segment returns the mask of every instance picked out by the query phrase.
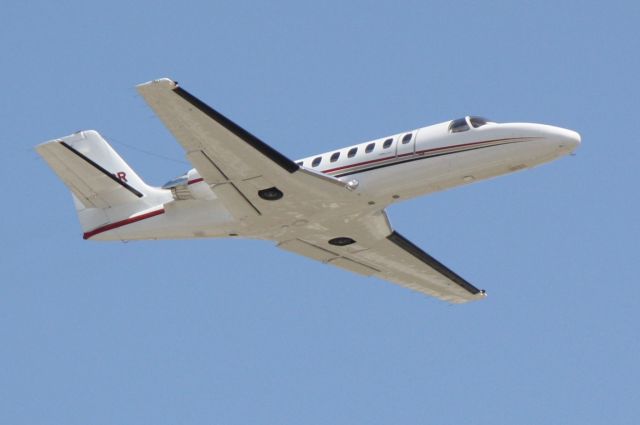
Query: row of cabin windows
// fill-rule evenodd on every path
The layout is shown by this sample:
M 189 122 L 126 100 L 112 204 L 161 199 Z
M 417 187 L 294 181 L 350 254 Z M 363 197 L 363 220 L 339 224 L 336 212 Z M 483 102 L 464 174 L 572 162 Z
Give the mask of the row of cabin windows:
M 403 136 L 401 143 L 406 144 L 410 142 L 414 133 L 408 133 Z M 357 153 L 359 147 L 352 147 L 347 153 L 347 157 L 350 158 L 354 157 Z M 336 162 L 340 158 L 341 152 L 334 152 L 329 159 L 331 163 Z M 387 138 L 383 143 L 382 148 L 386 149 L 390 148 L 393 142 L 393 138 Z M 374 150 L 376 142 L 373 142 L 368 144 L 365 148 L 365 153 L 370 153 Z M 311 164 L 312 167 L 316 167 L 320 164 L 322 160 L 322 156 L 314 158 Z M 300 166 L 304 165 L 302 161 L 296 163 Z

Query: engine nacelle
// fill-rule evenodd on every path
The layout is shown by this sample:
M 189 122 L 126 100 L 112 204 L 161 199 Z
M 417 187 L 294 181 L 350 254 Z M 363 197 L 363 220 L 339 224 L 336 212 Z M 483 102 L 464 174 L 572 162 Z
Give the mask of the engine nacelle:
M 170 181 L 163 186 L 164 189 L 170 189 L 173 195 L 174 199 L 179 200 L 197 199 L 200 200 L 212 200 L 217 198 L 208 184 L 204 180 L 195 169 L 192 169 L 184 175 Z

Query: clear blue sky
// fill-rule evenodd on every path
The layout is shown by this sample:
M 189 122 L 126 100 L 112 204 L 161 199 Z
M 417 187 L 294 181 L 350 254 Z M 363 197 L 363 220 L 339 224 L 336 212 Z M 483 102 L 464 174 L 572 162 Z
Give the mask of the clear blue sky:
M 0 300 L 0 423 L 5 424 L 436 424 L 636 424 L 640 415 L 639 264 L 638 129 L 640 57 L 640 7 L 633 1 L 233 2 L 11 2 L 0 11 L 2 170 L 3 194 Z M 584 141 L 577 154 L 531 170 L 399 204 L 389 211 L 394 227 L 490 295 L 482 302 L 454 307 L 382 281 L 360 277 L 275 249 L 267 242 L 226 240 L 101 243 L 83 241 L 68 192 L 32 149 L 38 143 L 82 129 L 98 129 L 147 181 L 158 185 L 190 168 L 177 144 L 133 89 L 135 84 L 167 75 L 293 159 L 472 113 L 498 120 L 541 122 L 578 130 Z

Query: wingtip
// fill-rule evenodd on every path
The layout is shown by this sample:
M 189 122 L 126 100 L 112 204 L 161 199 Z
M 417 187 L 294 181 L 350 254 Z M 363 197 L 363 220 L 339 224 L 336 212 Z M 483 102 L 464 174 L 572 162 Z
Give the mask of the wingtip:
M 36 151 L 41 152 L 42 149 L 45 149 L 50 146 L 54 143 L 60 143 L 60 142 L 77 140 L 78 138 L 83 139 L 87 137 L 87 135 L 91 135 L 100 137 L 100 135 L 97 131 L 92 129 L 86 130 L 80 130 L 66 136 L 61 137 L 49 140 L 42 142 L 35 146 Z
M 155 85 L 168 87 L 172 89 L 176 88 L 178 85 L 177 81 L 165 77 L 163 78 L 157 79 L 149 81 L 139 84 L 136 86 L 139 90 L 149 86 L 153 86 Z
M 479 290 L 478 292 L 470 296 L 464 297 L 465 298 L 455 297 L 454 301 L 450 300 L 446 300 L 454 304 L 464 304 L 469 302 L 473 302 L 480 301 L 486 298 L 487 294 L 485 290 Z

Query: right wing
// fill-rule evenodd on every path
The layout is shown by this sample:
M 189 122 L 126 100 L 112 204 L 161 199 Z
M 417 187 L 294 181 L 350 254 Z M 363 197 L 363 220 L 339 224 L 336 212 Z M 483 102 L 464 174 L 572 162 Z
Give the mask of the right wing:
M 367 276 L 374 276 L 452 303 L 463 303 L 484 298 L 486 292 L 477 288 L 391 228 L 383 210 L 372 214 L 360 216 L 348 221 L 343 219 L 324 223 L 320 226 L 298 230 L 295 236 L 281 239 L 278 247 L 325 263 Z M 348 239 L 338 240 L 337 236 Z

